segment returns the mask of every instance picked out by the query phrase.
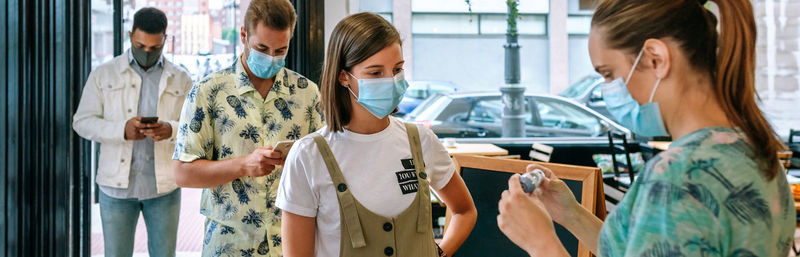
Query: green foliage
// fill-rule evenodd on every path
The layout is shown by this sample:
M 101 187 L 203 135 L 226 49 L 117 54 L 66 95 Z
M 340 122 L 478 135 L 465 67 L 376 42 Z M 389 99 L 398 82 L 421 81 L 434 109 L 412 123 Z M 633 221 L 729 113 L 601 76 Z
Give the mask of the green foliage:
M 227 28 L 222 30 L 222 39 L 228 41 L 233 45 L 235 45 L 236 44 L 239 37 L 239 33 L 238 28 Z
M 512 36 L 516 36 L 517 30 L 517 20 L 519 20 L 521 16 L 518 10 L 519 0 L 506 0 L 506 3 L 509 8 L 509 11 L 507 19 L 507 23 L 509 27 L 508 33 Z M 470 0 L 464 0 L 468 7 L 468 12 L 472 15 L 472 8 Z M 471 22 L 471 17 L 470 20 Z

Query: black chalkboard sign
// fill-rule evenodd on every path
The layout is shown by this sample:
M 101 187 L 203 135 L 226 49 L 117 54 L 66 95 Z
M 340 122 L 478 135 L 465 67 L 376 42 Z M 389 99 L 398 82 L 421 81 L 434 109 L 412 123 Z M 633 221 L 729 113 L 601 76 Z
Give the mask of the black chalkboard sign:
M 478 214 L 477 222 L 470 235 L 454 256 L 467 257 L 504 256 L 512 257 L 529 255 L 509 240 L 499 229 L 497 225 L 498 205 L 502 192 L 507 189 L 508 180 L 513 174 L 524 172 L 527 165 L 534 162 L 471 156 L 455 156 L 459 172 L 469 190 L 475 204 Z M 598 180 L 596 178 L 600 171 L 595 168 L 538 163 L 549 168 L 566 183 L 581 204 L 591 210 L 595 209 L 595 197 Z M 579 243 L 577 238 L 560 225 L 555 224 L 556 233 L 564 247 L 571 256 L 589 256 L 589 251 Z M 568 174 L 562 177 L 559 173 L 568 170 Z

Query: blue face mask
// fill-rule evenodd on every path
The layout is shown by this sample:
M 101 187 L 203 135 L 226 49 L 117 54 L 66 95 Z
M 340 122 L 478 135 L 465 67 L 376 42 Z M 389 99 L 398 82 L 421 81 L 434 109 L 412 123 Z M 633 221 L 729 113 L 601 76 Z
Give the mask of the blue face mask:
M 631 96 L 626 86 L 630 79 L 643 53 L 643 48 L 636 59 L 631 70 L 628 75 L 624 83 L 620 77 L 611 82 L 606 84 L 601 87 L 603 98 L 606 103 L 608 111 L 625 127 L 640 135 L 649 137 L 662 136 L 668 136 L 669 134 L 665 128 L 658 103 L 653 102 L 653 98 L 662 78 L 658 79 L 652 91 L 648 102 L 640 106 L 636 100 Z
M 405 92 L 409 85 L 405 79 L 402 71 L 392 78 L 363 79 L 359 79 L 349 73 L 348 74 L 357 80 L 359 88 L 359 93 L 357 97 L 349 87 L 350 93 L 356 98 L 358 103 L 360 104 L 376 117 L 381 119 L 391 114 L 401 101 Z
M 278 56 L 274 56 L 274 57 L 250 48 L 249 55 L 247 59 L 247 63 L 249 68 L 253 74 L 260 78 L 265 79 L 271 78 L 275 76 L 285 65 L 285 61 L 286 55 Z

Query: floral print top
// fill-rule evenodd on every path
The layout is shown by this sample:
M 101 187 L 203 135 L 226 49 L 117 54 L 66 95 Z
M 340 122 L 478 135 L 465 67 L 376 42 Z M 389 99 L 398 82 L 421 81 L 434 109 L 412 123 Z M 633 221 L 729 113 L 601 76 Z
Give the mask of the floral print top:
M 782 170 L 773 180 L 767 180 L 754 160 L 752 150 L 741 131 L 733 128 L 711 127 L 691 133 L 674 142 L 667 151 L 662 152 L 648 162 L 644 171 L 634 183 L 617 208 L 607 217 L 599 238 L 599 256 L 786 256 L 794 240 L 795 222 L 795 213 L 792 196 L 785 176 Z
M 195 85 L 188 94 L 182 112 L 173 159 L 188 162 L 200 159 L 217 161 L 246 156 L 259 147 L 272 146 L 282 140 L 296 140 L 323 126 L 319 102 L 319 89 L 315 84 L 299 74 L 284 68 L 277 74 L 271 90 L 264 99 L 253 86 L 239 57 L 232 66 L 211 74 Z M 270 251 L 268 247 L 276 248 L 269 256 L 280 256 L 280 210 L 274 203 L 282 170 L 279 166 L 273 173 L 263 177 L 242 177 L 217 187 L 203 189 L 200 211 L 210 222 L 206 227 L 205 246 L 215 234 L 232 235 L 239 241 L 231 247 L 226 243 L 218 247 L 222 251 L 245 241 L 257 249 L 243 249 L 262 255 Z M 234 255 L 239 256 L 237 249 L 229 249 Z

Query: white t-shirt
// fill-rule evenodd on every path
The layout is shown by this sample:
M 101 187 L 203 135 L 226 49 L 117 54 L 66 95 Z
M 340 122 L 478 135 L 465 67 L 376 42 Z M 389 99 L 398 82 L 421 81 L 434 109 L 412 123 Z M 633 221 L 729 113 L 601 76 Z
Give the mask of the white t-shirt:
M 407 174 L 415 172 L 405 126 L 401 120 L 391 117 L 389 126 L 381 132 L 369 135 L 359 134 L 348 131 L 331 133 L 326 126 L 318 132 L 326 139 L 342 172 L 349 189 L 354 196 L 364 207 L 377 214 L 387 217 L 397 216 L 410 206 L 416 196 L 416 178 L 409 180 Z M 316 217 L 315 256 L 338 256 L 340 249 L 340 215 L 339 204 L 334 186 L 327 168 L 313 138 L 309 135 L 296 142 L 287 157 L 280 182 L 276 203 L 282 210 L 306 217 Z M 430 129 L 418 125 L 423 156 L 430 185 L 438 191 L 448 184 L 456 168 L 446 150 L 439 141 L 437 137 Z

